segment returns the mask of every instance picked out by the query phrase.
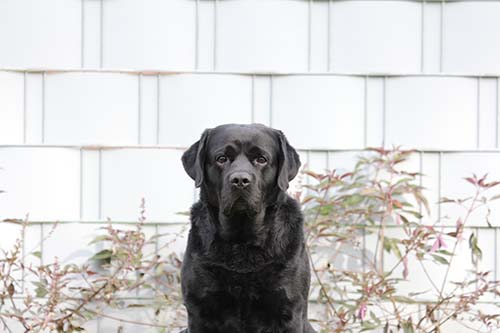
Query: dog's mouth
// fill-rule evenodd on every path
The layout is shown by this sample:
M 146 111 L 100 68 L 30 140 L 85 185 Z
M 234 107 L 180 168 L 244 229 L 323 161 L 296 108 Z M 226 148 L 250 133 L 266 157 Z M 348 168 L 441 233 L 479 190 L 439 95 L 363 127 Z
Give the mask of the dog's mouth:
M 229 216 L 237 214 L 241 214 L 252 215 L 259 211 L 258 206 L 258 200 L 255 196 L 245 192 L 239 192 L 231 191 L 229 195 L 222 195 L 222 210 L 224 215 Z

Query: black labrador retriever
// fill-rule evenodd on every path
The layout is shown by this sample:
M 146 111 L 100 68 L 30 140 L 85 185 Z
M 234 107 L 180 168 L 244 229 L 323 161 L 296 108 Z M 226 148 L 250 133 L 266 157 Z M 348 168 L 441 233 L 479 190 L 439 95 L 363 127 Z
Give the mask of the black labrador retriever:
M 298 203 L 285 193 L 290 182 L 296 175 L 300 166 L 299 156 L 280 131 L 259 124 L 245 125 L 228 124 L 209 129 L 182 156 L 183 165 L 187 173 L 201 189 L 200 200 L 191 207 L 191 228 L 182 268 L 182 291 L 188 314 L 188 329 L 182 331 L 188 333 L 314 333 L 307 319 L 307 307 L 310 278 L 309 262 L 304 243 L 302 214 Z

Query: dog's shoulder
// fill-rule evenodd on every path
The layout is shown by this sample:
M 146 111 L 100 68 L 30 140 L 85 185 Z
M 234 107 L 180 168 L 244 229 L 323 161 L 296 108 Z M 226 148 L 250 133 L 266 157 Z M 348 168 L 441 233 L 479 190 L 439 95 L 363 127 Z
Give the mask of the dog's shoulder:
M 213 240 L 215 232 L 215 228 L 213 224 L 209 222 L 209 213 L 205 203 L 200 200 L 194 204 L 191 208 L 190 214 L 191 228 L 189 233 L 188 248 L 188 252 L 204 252 L 208 250 L 208 246 Z
M 271 242 L 270 247 L 276 252 L 286 256 L 287 257 L 293 256 L 294 253 L 301 248 L 304 240 L 303 227 L 303 223 L 304 219 L 300 205 L 297 201 L 285 193 L 284 195 L 279 202 L 280 202 L 276 207 L 276 211 L 271 222 L 273 227 Z
M 295 225 L 301 226 L 303 222 L 303 216 L 301 208 L 299 202 L 284 192 L 283 195 L 280 199 L 278 205 L 276 218 L 281 220 L 292 226 L 297 226 Z

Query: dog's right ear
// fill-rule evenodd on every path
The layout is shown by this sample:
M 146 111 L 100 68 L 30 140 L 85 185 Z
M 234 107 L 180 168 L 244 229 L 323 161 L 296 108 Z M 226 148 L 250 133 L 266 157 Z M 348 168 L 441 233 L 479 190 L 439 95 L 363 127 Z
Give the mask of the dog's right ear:
M 183 153 L 182 160 L 183 166 L 186 172 L 195 182 L 195 187 L 200 187 L 203 182 L 204 175 L 204 171 L 205 157 L 206 153 L 205 151 L 206 145 L 210 131 L 208 128 L 203 133 L 199 141 L 195 142 L 188 150 Z
M 279 187 L 282 191 L 286 191 L 289 186 L 289 182 L 295 178 L 301 165 L 300 157 L 296 151 L 288 142 L 284 134 L 279 130 L 275 130 L 278 135 L 279 144 L 280 148 L 280 153 L 278 175 L 277 183 Z

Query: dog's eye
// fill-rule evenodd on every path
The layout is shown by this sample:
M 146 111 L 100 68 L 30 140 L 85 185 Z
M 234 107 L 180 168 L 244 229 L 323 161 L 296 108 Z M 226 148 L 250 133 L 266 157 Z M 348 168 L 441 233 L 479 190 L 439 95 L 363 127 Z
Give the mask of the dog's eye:
M 267 163 L 267 159 L 263 156 L 259 156 L 255 161 L 259 164 L 265 164 Z
M 220 164 L 223 164 L 227 162 L 228 158 L 226 156 L 222 155 L 220 157 L 219 155 L 216 159 L 216 162 Z

